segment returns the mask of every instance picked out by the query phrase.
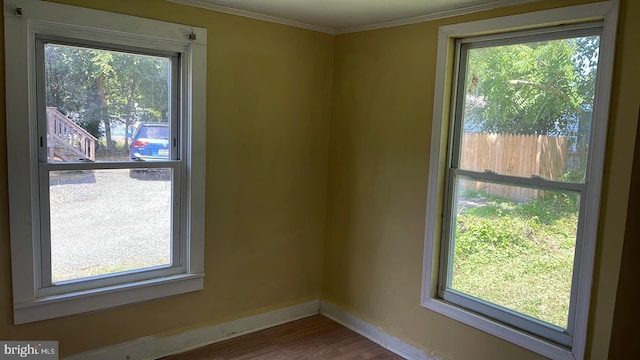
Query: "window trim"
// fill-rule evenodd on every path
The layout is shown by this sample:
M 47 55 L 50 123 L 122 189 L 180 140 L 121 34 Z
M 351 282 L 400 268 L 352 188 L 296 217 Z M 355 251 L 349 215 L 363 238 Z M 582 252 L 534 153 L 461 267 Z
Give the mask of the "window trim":
M 433 119 L 431 141 L 425 231 L 425 239 L 421 306 L 481 330 L 545 356 L 556 359 L 582 359 L 585 354 L 591 288 L 594 266 L 600 198 L 604 160 L 608 114 L 609 110 L 618 9 L 618 1 L 602 2 L 554 9 L 484 20 L 443 26 L 439 28 L 437 53 Z M 603 21 L 599 65 L 599 79 L 596 85 L 598 95 L 594 100 L 595 109 L 593 117 L 596 121 L 592 130 L 592 154 L 589 203 L 585 208 L 586 229 L 583 236 L 582 246 L 577 245 L 576 252 L 580 252 L 579 260 L 581 272 L 577 286 L 575 309 L 575 323 L 572 345 L 567 347 L 538 337 L 490 318 L 464 309 L 442 299 L 438 294 L 440 271 L 440 244 L 443 227 L 443 216 L 445 197 L 445 175 L 450 128 L 450 121 L 453 103 L 454 75 L 458 71 L 454 66 L 454 41 L 461 38 L 578 23 L 588 23 L 595 20 Z
M 28 0 L 16 0 L 4 4 L 5 38 L 5 55 L 5 63 L 7 92 L 6 96 L 7 144 L 9 179 L 9 199 L 14 315 L 14 324 L 18 324 L 113 307 L 202 289 L 204 272 L 204 223 L 206 92 L 206 29 L 54 3 Z M 105 284 L 93 289 L 73 289 L 61 294 L 39 294 L 40 272 L 39 250 L 38 167 L 38 148 L 34 144 L 37 132 L 37 109 L 35 61 L 35 48 L 36 34 L 45 34 L 100 43 L 114 43 L 120 46 L 181 53 L 181 75 L 178 86 L 182 94 L 178 107 L 180 122 L 178 131 L 183 134 L 178 153 L 184 163 L 178 190 L 182 195 L 181 208 L 174 216 L 180 216 L 183 239 L 180 245 L 185 253 L 183 270 L 176 274 L 169 272 L 153 278 L 133 278 L 129 282 L 116 285 Z M 133 164 L 121 164 L 129 168 Z
M 453 90 L 455 97 L 451 104 L 456 113 L 451 120 L 453 128 L 448 160 L 445 171 L 450 173 L 444 188 L 448 200 L 453 200 L 456 178 L 497 184 L 501 183 L 512 186 L 573 192 L 581 197 L 580 214 L 576 237 L 579 238 L 583 236 L 585 224 L 584 222 L 585 206 L 589 201 L 589 182 L 567 182 L 533 177 L 529 178 L 504 174 L 481 172 L 461 168 L 459 163 L 461 159 L 461 135 L 463 131 L 461 121 L 463 109 L 460 102 L 464 100 L 464 88 L 465 76 L 458 76 Z M 442 242 L 449 248 L 448 252 L 442 251 L 440 261 L 448 266 L 449 272 L 441 271 L 438 294 L 440 298 L 466 308 L 486 315 L 556 342 L 565 346 L 571 345 L 575 321 L 575 300 L 569 304 L 568 325 L 566 329 L 542 321 L 489 302 L 477 301 L 470 295 L 448 288 L 451 275 L 453 251 L 451 247 L 454 220 L 453 205 L 444 216 L 444 225 L 452 230 L 444 234 Z M 485 36 L 456 39 L 456 48 L 455 67 L 458 75 L 467 71 L 467 54 L 473 49 L 548 40 L 552 40 L 596 35 L 602 37 L 603 22 L 598 21 L 541 29 L 544 31 L 530 30 L 522 32 L 518 31 Z M 586 173 L 589 175 L 592 149 L 590 146 Z M 580 263 L 581 254 L 578 250 L 574 259 L 575 263 Z M 575 271 L 571 280 L 579 280 L 579 274 Z M 575 286 L 571 286 L 571 292 L 575 292 Z M 576 285 L 578 281 L 571 282 Z

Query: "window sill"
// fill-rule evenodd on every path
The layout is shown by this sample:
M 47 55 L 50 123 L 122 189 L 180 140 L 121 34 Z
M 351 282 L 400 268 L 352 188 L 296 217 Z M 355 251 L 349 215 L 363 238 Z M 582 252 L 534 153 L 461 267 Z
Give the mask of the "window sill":
M 441 299 L 432 298 L 422 302 L 423 307 L 460 322 L 522 347 L 552 359 L 560 359 L 575 360 L 574 354 L 568 349 L 560 345 L 535 336 L 512 327 L 454 305 Z
M 180 294 L 202 290 L 204 273 L 184 274 L 165 277 L 100 288 L 57 295 L 42 297 L 32 301 L 14 304 L 14 324 L 21 324 L 92 311 L 104 309 Z

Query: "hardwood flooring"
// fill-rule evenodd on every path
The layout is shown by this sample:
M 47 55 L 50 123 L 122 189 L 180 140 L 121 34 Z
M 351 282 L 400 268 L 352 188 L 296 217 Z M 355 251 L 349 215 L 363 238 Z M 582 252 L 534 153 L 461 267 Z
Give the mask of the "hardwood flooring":
M 398 360 L 404 358 L 395 354 L 347 328 L 321 315 L 317 315 L 296 321 L 210 345 L 184 353 L 163 358 L 163 360 L 266 360 L 278 359 L 287 360 L 317 359 L 338 360 Z

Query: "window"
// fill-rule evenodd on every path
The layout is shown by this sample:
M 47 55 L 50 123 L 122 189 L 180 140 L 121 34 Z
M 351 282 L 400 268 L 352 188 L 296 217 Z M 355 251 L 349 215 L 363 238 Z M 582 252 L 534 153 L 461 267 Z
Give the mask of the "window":
M 444 27 L 440 29 L 438 72 L 435 118 L 432 138 L 423 299 L 424 306 L 552 358 L 581 358 L 584 352 L 594 254 L 607 122 L 616 11 L 614 3 L 600 3 Z M 454 59 L 446 59 L 452 45 Z M 447 88 L 451 89 L 451 97 L 443 96 Z M 444 76 L 450 66 L 450 79 Z M 539 24 L 541 18 L 550 23 Z
M 206 32 L 202 29 L 57 4 L 19 1 L 5 5 L 5 47 L 7 84 L 7 123 L 9 167 L 14 323 L 24 323 L 198 290 L 203 287 L 204 205 L 204 159 Z

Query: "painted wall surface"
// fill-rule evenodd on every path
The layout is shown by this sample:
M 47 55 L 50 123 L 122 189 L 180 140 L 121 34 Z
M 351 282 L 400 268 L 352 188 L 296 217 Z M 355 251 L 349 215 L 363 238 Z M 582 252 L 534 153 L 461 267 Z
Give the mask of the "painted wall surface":
M 640 238 L 640 223 L 638 223 L 638 214 L 640 214 L 640 143 L 639 138 L 640 132 L 637 132 L 636 139 L 633 166 L 626 224 L 626 232 L 616 300 L 616 306 L 610 345 L 609 359 L 635 359 L 640 358 L 640 348 L 636 346 L 629 346 L 629 344 L 635 344 L 635 340 L 640 338 L 640 329 L 637 325 L 640 321 L 640 312 L 637 308 L 637 298 L 639 290 L 637 286 L 637 280 L 640 276 L 640 268 L 637 264 L 637 258 L 640 254 L 640 243 L 636 240 Z M 638 117 L 640 122 L 640 112 Z
M 337 36 L 335 42 L 334 82 L 328 181 L 327 221 L 324 264 L 323 298 L 430 353 L 449 359 L 537 359 L 538 355 L 420 307 L 427 176 L 431 133 L 438 26 L 581 3 L 586 1 L 541 1 L 535 3 L 407 26 Z M 609 129 L 595 280 L 589 331 L 588 358 L 607 359 L 624 233 L 627 201 L 640 95 L 640 62 L 639 33 L 640 1 L 622 0 L 621 7 L 614 79 L 612 108 Z
M 0 71 L 0 174 L 0 339 L 60 339 L 62 356 L 157 334 L 170 334 L 217 323 L 320 297 L 419 347 L 447 359 L 538 359 L 535 354 L 432 312 L 419 306 L 435 62 L 438 25 L 443 25 L 585 2 L 545 0 L 530 4 L 420 24 L 333 37 L 329 35 L 179 5 L 159 0 L 113 1 L 57 0 L 66 3 L 208 28 L 207 116 L 206 274 L 204 291 L 114 309 L 16 326 L 12 325 L 11 276 L 7 190 L 4 71 Z M 640 1 L 622 0 L 603 200 L 590 331 L 590 359 L 607 358 L 624 231 L 639 98 L 640 28 Z M 5 69 L 1 54 L 0 69 Z M 0 52 L 4 48 L 0 35 Z
M 204 291 L 109 310 L 16 326 L 12 325 L 12 294 L 8 213 L 4 90 L 0 91 L 0 194 L 0 339 L 59 339 L 62 356 L 157 334 L 168 334 L 234 319 L 276 308 L 318 298 L 320 294 L 326 191 L 327 155 L 333 49 L 333 36 L 301 29 L 183 6 L 159 0 L 135 0 L 92 1 L 70 0 L 60 2 L 208 28 L 207 107 L 207 155 L 205 287 Z M 0 88 L 4 89 L 4 52 L 0 57 Z

